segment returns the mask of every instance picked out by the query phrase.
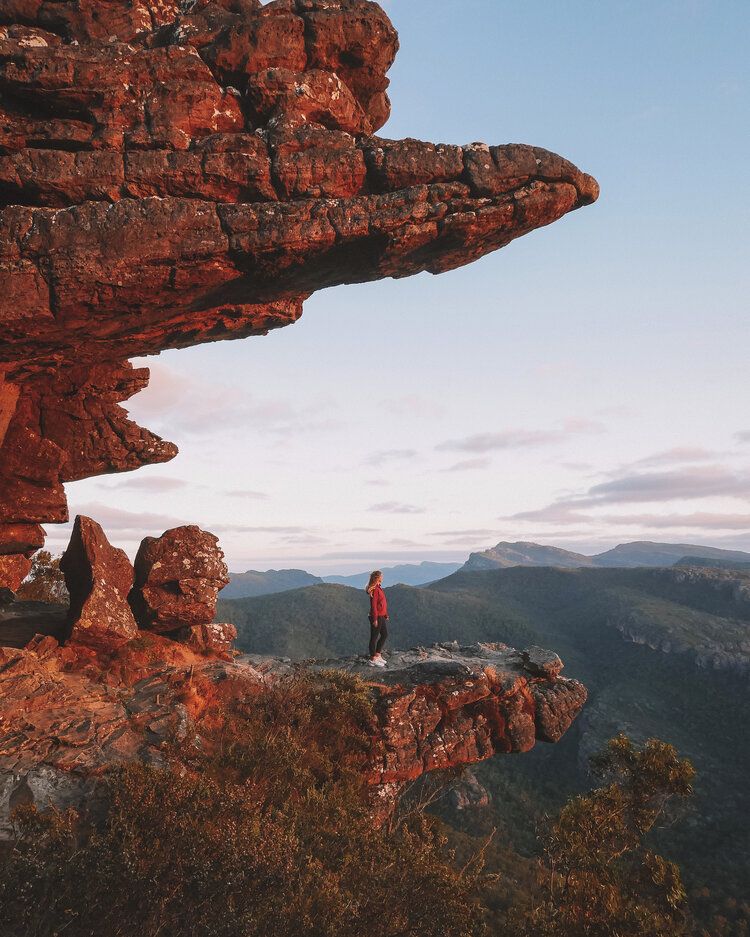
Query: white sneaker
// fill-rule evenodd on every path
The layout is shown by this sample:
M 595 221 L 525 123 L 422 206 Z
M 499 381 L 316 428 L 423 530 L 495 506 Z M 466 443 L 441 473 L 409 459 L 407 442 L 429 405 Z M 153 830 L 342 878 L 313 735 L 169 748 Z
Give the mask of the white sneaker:
M 367 662 L 368 666 L 373 667 L 380 667 L 381 665 L 376 658 L 369 658 Z
M 378 653 L 373 660 L 374 666 L 382 667 L 386 667 L 387 663 L 385 659 Z

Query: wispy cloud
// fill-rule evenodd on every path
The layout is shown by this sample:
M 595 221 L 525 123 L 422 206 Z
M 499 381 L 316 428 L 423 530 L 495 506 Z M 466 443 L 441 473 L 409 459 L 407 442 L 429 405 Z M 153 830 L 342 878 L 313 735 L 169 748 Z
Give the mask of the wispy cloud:
M 458 472 L 478 470 L 490 467 L 493 461 L 488 457 L 478 457 L 472 459 L 462 460 L 444 469 L 445 472 Z
M 671 513 L 603 514 L 595 512 L 598 508 L 634 504 L 666 505 L 674 502 L 721 498 L 729 498 L 750 501 L 750 472 L 747 468 L 735 469 L 715 464 L 706 465 L 693 463 L 678 468 L 661 471 L 636 471 L 624 472 L 592 486 L 581 492 L 564 496 L 538 509 L 522 511 L 500 519 L 562 525 L 588 525 L 639 526 L 645 528 L 677 528 L 741 530 L 749 526 L 750 514 L 717 512 L 708 510 L 689 513 Z M 662 454 L 641 461 L 645 463 L 663 456 L 665 461 L 683 456 Z
M 118 479 L 115 483 L 101 486 L 111 491 L 125 489 L 138 491 L 142 493 L 150 493 L 159 494 L 179 490 L 188 487 L 205 487 L 196 485 L 179 478 L 140 475 L 135 477 Z
M 584 419 L 573 419 L 564 422 L 561 428 L 548 430 L 510 429 L 494 432 L 478 433 L 461 438 L 444 441 L 435 446 L 436 451 L 454 451 L 478 453 L 540 447 L 562 443 L 573 436 L 597 434 L 605 432 L 605 426 L 601 422 Z
M 234 489 L 224 492 L 225 495 L 232 498 L 254 500 L 263 500 L 269 498 L 266 493 L 249 489 Z
M 750 514 L 740 514 L 701 512 L 694 512 L 683 514 L 670 514 L 666 515 L 654 514 L 609 515 L 601 519 L 610 525 L 633 526 L 660 529 L 680 528 L 702 530 L 732 530 L 747 531 L 750 535 Z
M 324 537 L 308 532 L 303 533 L 287 535 L 281 538 L 285 542 L 291 545 L 318 546 L 329 542 L 328 538 Z
M 495 432 L 480 433 L 457 439 L 448 440 L 435 446 L 437 451 L 457 451 L 482 453 L 494 451 L 534 447 L 559 442 L 561 437 L 558 431 L 539 431 L 518 429 Z
M 659 472 L 648 472 L 632 473 L 592 486 L 584 496 L 567 502 L 581 507 L 615 503 L 646 502 L 660 502 L 722 496 L 729 496 L 745 499 L 750 497 L 750 473 L 746 470 L 736 471 L 720 465 L 710 465 Z
M 130 406 L 136 419 L 165 429 L 176 435 L 203 436 L 226 432 L 229 427 L 241 426 L 261 432 L 280 434 L 326 429 L 337 425 L 334 420 L 322 418 L 320 405 L 308 404 L 301 405 L 294 401 L 275 398 L 263 398 L 219 381 L 205 381 L 159 363 L 155 364 L 149 361 L 151 376 L 149 387 L 131 401 Z
M 734 434 L 735 440 L 740 443 L 750 443 L 750 430 L 746 431 L 741 431 Z
M 714 460 L 718 453 L 699 447 L 676 447 L 658 452 L 633 462 L 630 466 L 644 468 L 656 466 L 703 462 Z
M 414 458 L 417 454 L 416 450 L 408 448 L 396 449 L 381 450 L 373 453 L 365 459 L 365 464 L 372 466 L 380 466 L 388 462 L 408 460 Z
M 368 511 L 376 513 L 405 514 L 420 514 L 425 513 L 425 508 L 409 504 L 391 501 L 375 504 L 368 508 Z
M 561 524 L 570 524 L 591 523 L 592 517 L 575 510 L 574 506 L 564 501 L 557 501 L 540 508 L 515 513 L 497 518 L 503 521 L 526 521 Z

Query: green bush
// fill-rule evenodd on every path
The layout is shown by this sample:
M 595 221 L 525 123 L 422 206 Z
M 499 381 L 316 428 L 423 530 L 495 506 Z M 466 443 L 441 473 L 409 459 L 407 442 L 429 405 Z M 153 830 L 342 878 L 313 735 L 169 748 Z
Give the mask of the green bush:
M 565 805 L 546 836 L 540 870 L 540 888 L 529 907 L 517 909 L 515 917 L 521 934 L 537 937 L 623 937 L 647 934 L 651 937 L 678 937 L 689 932 L 690 923 L 685 892 L 677 865 L 652 852 L 647 843 L 648 834 L 668 817 L 673 804 L 691 795 L 694 769 L 688 759 L 680 759 L 672 745 L 651 738 L 639 751 L 623 734 L 609 741 L 608 748 L 591 760 L 595 772 L 609 783 L 584 796 L 576 796 Z
M 21 584 L 15 598 L 20 601 L 36 601 L 64 605 L 68 603 L 69 597 L 65 582 L 64 576 L 60 567 L 61 556 L 53 557 L 48 550 L 40 550 L 33 557 L 31 570 L 27 579 Z

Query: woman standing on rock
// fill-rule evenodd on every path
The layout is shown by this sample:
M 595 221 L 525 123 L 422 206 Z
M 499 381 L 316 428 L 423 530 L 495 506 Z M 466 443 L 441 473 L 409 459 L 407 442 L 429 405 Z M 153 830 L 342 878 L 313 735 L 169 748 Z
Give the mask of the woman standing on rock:
M 380 652 L 388 636 L 387 623 L 389 619 L 386 598 L 382 585 L 382 571 L 376 570 L 371 573 L 366 590 L 370 597 L 370 608 L 369 619 L 370 623 L 369 662 L 370 666 L 385 667 L 386 663 Z

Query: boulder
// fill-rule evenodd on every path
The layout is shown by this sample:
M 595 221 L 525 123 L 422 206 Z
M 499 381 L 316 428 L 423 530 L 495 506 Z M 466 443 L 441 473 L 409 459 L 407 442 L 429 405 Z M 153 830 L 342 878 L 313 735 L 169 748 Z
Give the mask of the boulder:
M 10 555 L 0 555 L 0 601 L 9 601 L 31 570 L 31 560 L 21 554 L 12 554 Z
M 131 606 L 140 627 L 160 633 L 167 633 L 194 626 L 209 625 L 214 617 L 218 592 L 228 583 L 228 571 L 216 537 L 194 525 L 187 525 L 168 530 L 159 538 L 147 537 L 142 542 L 135 559 L 135 581 L 130 597 Z
M 78 515 L 76 519 L 69 545 L 62 557 L 60 564 L 70 596 L 69 629 L 69 642 L 83 644 L 98 650 L 111 650 L 133 639 L 137 634 L 137 626 L 127 600 L 134 578 L 133 566 L 123 550 L 111 546 L 100 525 L 88 517 Z
M 237 628 L 231 623 L 210 623 L 209 624 L 195 625 L 182 629 L 174 634 L 175 639 L 184 643 L 192 650 L 198 653 L 225 656 L 231 653 L 233 643 L 237 636 Z
M 454 810 L 461 811 L 482 809 L 488 807 L 493 797 L 470 769 L 465 769 L 459 779 L 449 789 L 448 796 L 449 802 Z
M 557 677 L 563 668 L 563 663 L 557 654 L 551 651 L 536 646 L 532 646 L 522 652 L 523 661 L 525 669 L 536 676 Z

